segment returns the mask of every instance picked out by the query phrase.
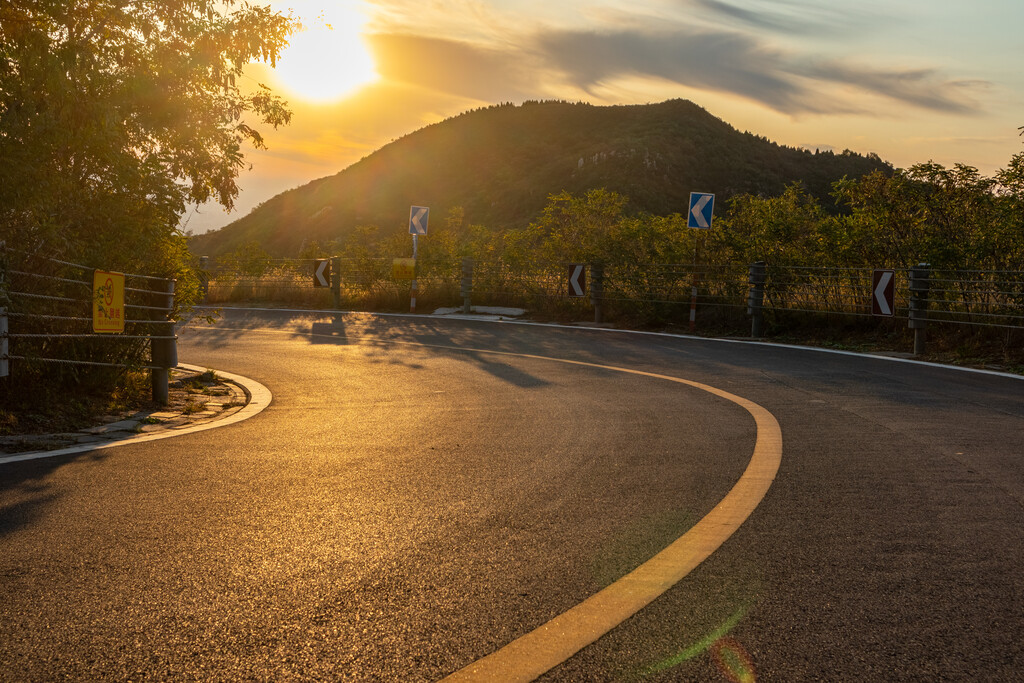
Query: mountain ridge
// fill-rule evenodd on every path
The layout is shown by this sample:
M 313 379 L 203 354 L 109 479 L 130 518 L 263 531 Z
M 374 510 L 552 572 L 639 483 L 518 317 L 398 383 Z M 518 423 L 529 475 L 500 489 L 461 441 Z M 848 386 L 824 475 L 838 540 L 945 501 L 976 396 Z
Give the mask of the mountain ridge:
M 453 207 L 462 207 L 467 222 L 497 230 L 524 227 L 540 213 L 551 194 L 604 188 L 630 197 L 629 210 L 661 215 L 685 212 L 690 191 L 715 192 L 721 202 L 738 193 L 777 195 L 791 182 L 802 181 L 811 194 L 827 202 L 831 184 L 845 175 L 857 177 L 875 170 L 892 171 L 892 167 L 873 154 L 815 152 L 782 146 L 749 132 L 742 133 L 688 100 L 671 100 L 657 104 L 600 106 L 554 101 L 496 105 L 467 112 L 409 133 L 338 172 L 277 195 L 224 228 L 191 238 L 192 252 L 218 256 L 255 241 L 274 256 L 295 256 L 304 242 L 342 240 L 358 226 L 377 225 L 385 232 L 406 230 L 410 205 L 430 206 L 432 216 L 445 216 Z

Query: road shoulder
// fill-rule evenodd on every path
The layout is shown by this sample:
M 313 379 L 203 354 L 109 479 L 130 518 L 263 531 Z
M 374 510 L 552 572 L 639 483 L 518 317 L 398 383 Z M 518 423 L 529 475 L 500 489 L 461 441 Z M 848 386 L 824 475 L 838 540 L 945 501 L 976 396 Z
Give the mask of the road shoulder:
M 229 425 L 256 415 L 270 404 L 273 395 L 265 386 L 249 378 L 193 365 L 181 364 L 175 371 L 171 392 L 174 397 L 166 409 L 140 411 L 129 415 L 107 416 L 92 426 L 73 433 L 5 437 L 4 453 L 0 453 L 0 464 L 53 457 L 166 438 Z

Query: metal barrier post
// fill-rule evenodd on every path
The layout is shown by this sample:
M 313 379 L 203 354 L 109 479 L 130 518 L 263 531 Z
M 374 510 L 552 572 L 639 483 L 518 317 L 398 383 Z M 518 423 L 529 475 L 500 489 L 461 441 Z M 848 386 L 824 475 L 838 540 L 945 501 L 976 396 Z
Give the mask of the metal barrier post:
M 467 315 L 471 313 L 471 301 L 473 270 L 473 260 L 469 258 L 464 258 L 462 262 L 461 296 L 463 300 L 463 314 Z
M 6 263 L 4 258 L 0 258 L 0 377 L 7 377 L 9 374 L 9 351 L 8 338 L 9 332 L 7 312 L 7 308 L 1 304 L 7 304 L 6 281 Z M 0 240 L 0 252 L 5 249 L 6 243 L 4 240 Z
M 174 322 L 171 318 L 173 308 L 175 281 L 171 279 L 162 282 L 162 289 L 154 291 L 157 306 L 166 307 L 165 320 L 153 324 L 155 334 L 151 341 L 151 360 L 152 397 L 154 401 L 162 405 L 167 405 L 169 396 L 169 369 L 177 366 L 178 362 L 177 358 L 176 339 L 174 328 Z
M 764 261 L 758 261 L 749 266 L 748 283 L 750 287 L 748 297 L 748 305 L 747 312 L 751 317 L 751 336 L 756 338 L 763 336 L 763 311 L 764 291 L 766 276 L 766 265 Z
M 914 330 L 914 355 L 921 355 L 925 354 L 926 342 L 928 295 L 930 285 L 929 281 L 931 268 L 930 264 L 920 262 L 918 265 L 909 269 L 909 280 L 910 298 L 908 327 Z
M 332 257 L 331 262 L 330 282 L 333 298 L 334 310 L 340 310 L 341 306 L 341 257 Z
M 603 291 L 604 277 L 603 264 L 599 263 L 595 263 L 590 265 L 591 275 L 591 297 L 594 310 L 594 320 L 595 324 L 599 324 L 603 323 Z
M 7 312 L 7 308 L 0 308 L 0 377 L 7 377 L 9 374 L 9 358 L 8 336 L 9 332 Z
M 210 273 L 209 275 L 209 260 L 208 256 L 199 256 L 199 270 L 198 275 L 200 282 L 200 287 L 202 295 L 202 302 L 205 304 L 208 296 Z

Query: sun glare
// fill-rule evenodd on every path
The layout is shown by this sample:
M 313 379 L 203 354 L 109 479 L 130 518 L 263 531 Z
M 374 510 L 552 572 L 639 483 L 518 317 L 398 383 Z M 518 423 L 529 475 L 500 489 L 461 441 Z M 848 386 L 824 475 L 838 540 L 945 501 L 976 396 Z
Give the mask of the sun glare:
M 290 37 L 288 47 L 282 52 L 275 69 L 276 76 L 284 89 L 296 97 L 310 102 L 326 102 L 340 99 L 378 78 L 373 60 L 361 35 L 364 18 L 357 10 L 343 10 L 345 3 L 333 8 L 330 16 L 321 16 L 314 22 L 308 22 L 303 30 Z

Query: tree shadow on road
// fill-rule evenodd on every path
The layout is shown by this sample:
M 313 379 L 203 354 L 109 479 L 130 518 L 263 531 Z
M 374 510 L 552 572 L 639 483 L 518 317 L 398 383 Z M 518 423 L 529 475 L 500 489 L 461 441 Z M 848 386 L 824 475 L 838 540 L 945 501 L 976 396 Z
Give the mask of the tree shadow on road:
M 51 477 L 56 471 L 69 464 L 82 461 L 94 462 L 104 460 L 107 456 L 101 451 L 89 451 L 81 453 L 50 457 L 27 461 L 0 463 L 0 540 L 20 530 L 31 527 L 34 522 L 42 516 L 46 508 L 59 498 L 59 494 Z
M 479 368 L 496 378 L 520 388 L 538 388 L 547 386 L 551 383 L 502 360 L 500 355 L 493 355 L 475 348 L 466 348 L 464 330 L 450 329 L 414 321 L 412 325 L 403 325 L 399 330 L 391 325 L 383 336 L 379 329 L 369 328 L 364 324 L 348 325 L 344 316 L 339 316 L 330 322 L 314 322 L 309 326 L 307 335 L 311 344 L 357 345 L 364 348 L 379 348 L 379 353 L 369 352 L 370 360 L 387 358 L 388 362 L 399 363 L 414 369 L 422 369 L 421 365 L 403 361 L 392 352 L 396 345 L 407 345 L 420 351 L 471 362 Z

